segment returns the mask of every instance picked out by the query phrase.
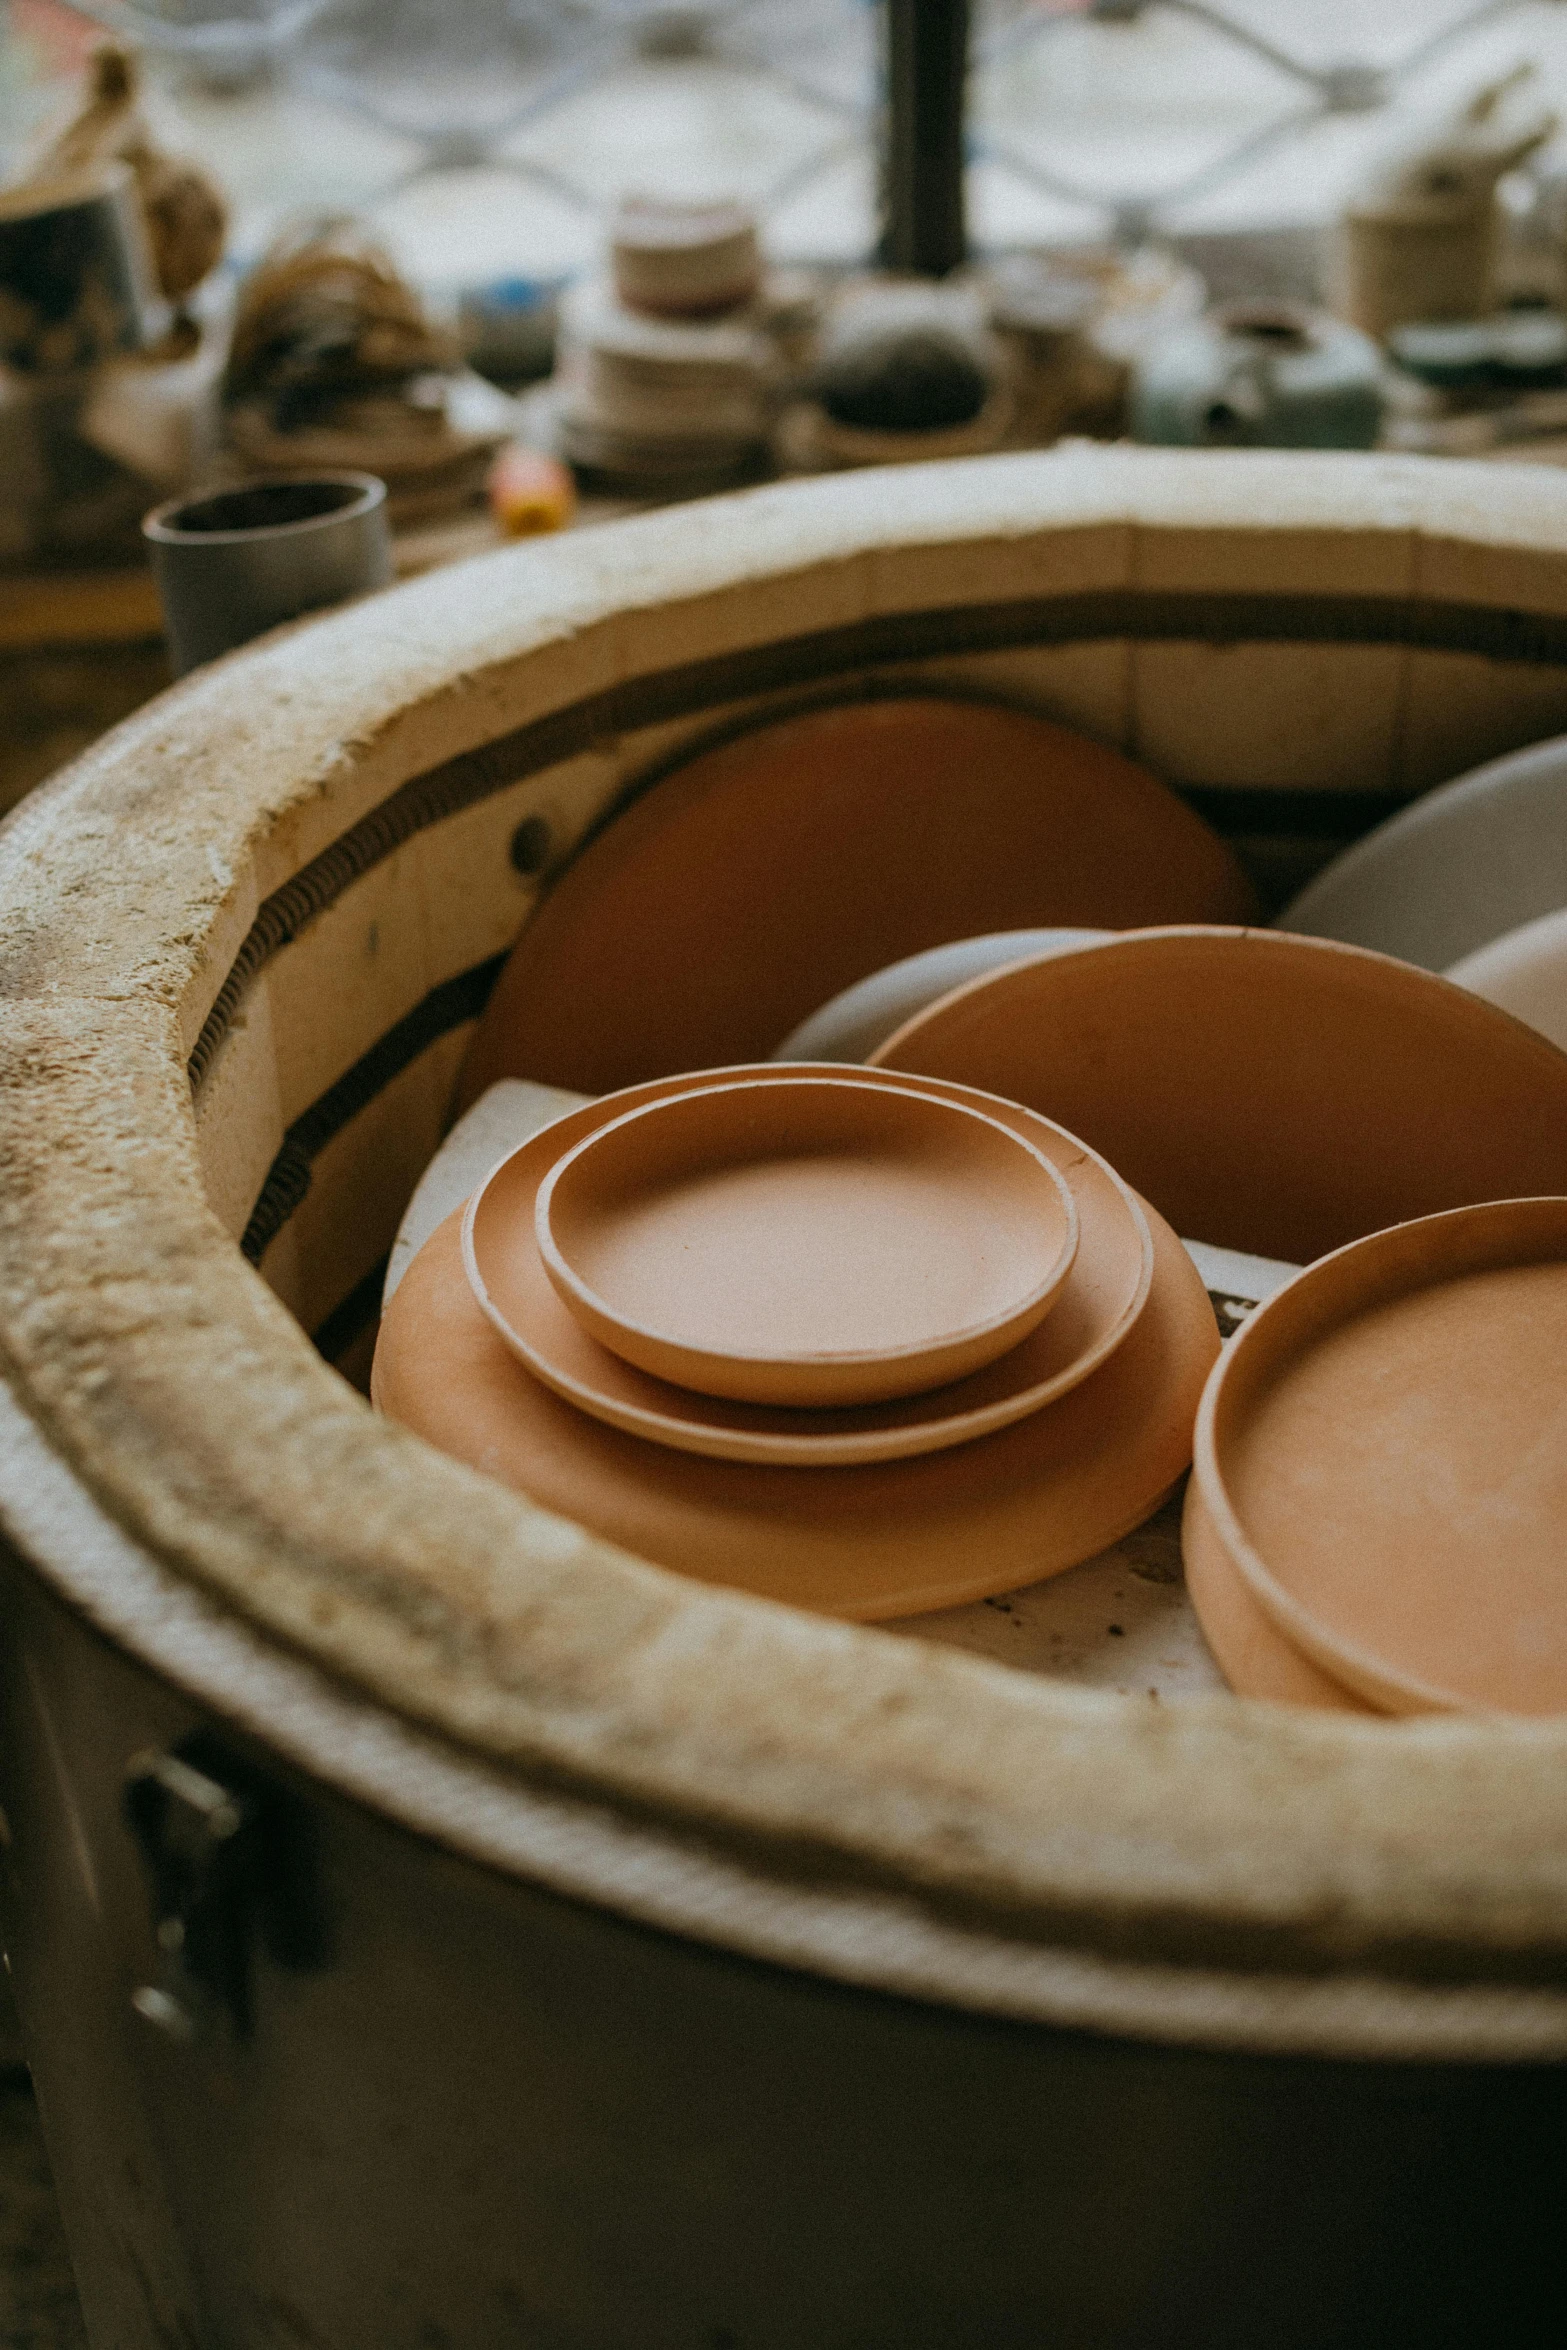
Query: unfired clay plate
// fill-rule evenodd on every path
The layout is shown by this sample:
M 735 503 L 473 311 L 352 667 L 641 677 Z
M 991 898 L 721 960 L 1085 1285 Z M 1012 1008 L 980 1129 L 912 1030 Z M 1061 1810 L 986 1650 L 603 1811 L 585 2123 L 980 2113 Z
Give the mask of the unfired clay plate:
M 485 1317 L 463 1273 L 460 1216 L 452 1215 L 414 1259 L 381 1324 L 372 1391 L 379 1408 L 441 1449 L 644 1559 L 702 1580 L 843 1617 L 871 1620 L 961 1604 L 1037 1581 L 1090 1557 L 1143 1521 L 1187 1465 L 1196 1405 L 1220 1341 L 1201 1278 L 1168 1226 L 1152 1218 L 1156 1266 L 1147 1305 L 1127 1337 L 1097 1372 L 1049 1408 L 981 1441 L 920 1459 L 814 1471 L 701 1459 L 621 1433 L 560 1400 L 515 1359 Z
M 994 930 L 1062 924 L 1112 928 L 1153 922 L 1245 920 L 1255 901 L 1232 852 L 1170 789 L 1121 754 L 1031 713 L 923 695 L 792 714 L 698 752 L 615 815 L 565 869 L 523 929 L 475 1032 L 459 1086 L 464 1108 L 497 1079 L 512 1074 L 597 1094 L 666 1074 L 763 1058 L 814 1009 L 854 981 L 928 947 Z
M 989 1366 L 928 1397 L 828 1412 L 764 1407 L 704 1397 L 643 1373 L 599 1345 L 562 1305 L 531 1242 L 537 1191 L 563 1153 L 626 1109 L 707 1084 L 698 1076 L 664 1080 L 586 1105 L 540 1130 L 501 1163 L 470 1200 L 464 1222 L 465 1263 L 475 1295 L 503 1342 L 556 1394 L 610 1425 L 679 1450 L 724 1460 L 816 1468 L 906 1458 L 986 1437 L 1065 1395 L 1112 1355 L 1145 1307 L 1153 1271 L 1153 1244 L 1143 1207 L 1110 1167 L 1049 1120 L 963 1088 L 912 1080 L 925 1092 L 981 1108 L 1048 1153 L 1075 1199 L 1079 1238 L 1074 1263 L 1048 1316 L 1025 1340 Z M 912 1081 L 868 1070 L 856 1080 L 901 1089 Z M 725 1074 L 777 1077 L 764 1066 Z
M 1300 1264 L 1395 1223 L 1479 1201 L 1557 1190 L 1567 1169 L 1567 1055 L 1504 1013 L 1431 974 L 1354 947 L 1265 930 L 1180 928 L 1128 932 L 1077 952 L 1016 965 L 973 981 L 917 1015 L 876 1052 L 876 1065 L 970 1084 L 1033 1106 L 1083 1138 L 1187 1237 Z

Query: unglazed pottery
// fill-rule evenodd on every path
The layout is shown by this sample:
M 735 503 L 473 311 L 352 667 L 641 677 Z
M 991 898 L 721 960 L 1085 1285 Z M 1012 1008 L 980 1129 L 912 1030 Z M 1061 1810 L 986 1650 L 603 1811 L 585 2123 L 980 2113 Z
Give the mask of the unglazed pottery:
M 1234 1698 L 1064 1685 L 1002 1607 L 987 1611 L 1032 1671 L 766 1603 L 661 1570 L 373 1414 L 360 1396 L 385 1256 L 450 1118 L 454 1077 L 491 980 L 535 898 L 609 812 L 723 727 L 777 719 L 804 693 L 998 693 L 1148 761 L 1254 837 L 1298 839 L 1304 794 L 1359 823 L 1398 798 L 1567 725 L 1567 480 L 1546 467 L 1083 448 L 792 484 L 506 548 L 233 654 L 135 715 L 13 812 L 0 832 L 0 1605 L 0 1922 L 91 2339 L 114 2350 L 248 2343 L 269 2329 L 351 2350 L 485 2350 L 529 2330 L 589 2350 L 896 2342 L 898 2350 L 1066 2341 L 1076 2350 L 1432 2350 L 1445 2343 L 1559 2350 L 1567 2271 L 1567 1725 L 1487 1717 L 1374 1721 Z M 287 1837 L 245 1847 L 306 1868 L 237 1875 L 250 2030 L 193 1966 L 126 1808 L 128 1762 L 179 1785 L 194 1759 Z M 969 847 L 960 791 L 926 861 Z M 765 1041 L 771 1045 L 853 971 L 826 976 Z M 272 1891 L 316 1893 L 301 1931 Z M 1050 918 L 1003 910 L 946 932 Z
M 864 1071 L 860 1081 L 894 1087 L 915 1083 L 936 1095 L 983 1109 L 1044 1152 L 1063 1172 L 1077 1210 L 1080 1243 L 1061 1294 L 1040 1328 L 996 1362 L 947 1389 L 899 1403 L 823 1412 L 776 1409 L 706 1398 L 643 1373 L 597 1343 L 555 1295 L 536 1249 L 514 1245 L 517 1233 L 531 1230 L 538 1190 L 564 1152 L 599 1128 L 613 1112 L 603 1104 L 586 1104 L 534 1132 L 496 1167 L 470 1200 L 464 1222 L 464 1261 L 475 1296 L 502 1341 L 553 1392 L 611 1426 L 681 1450 L 723 1460 L 822 1468 L 912 1457 L 991 1435 L 1064 1396 L 1110 1357 L 1144 1308 L 1153 1274 L 1153 1244 L 1143 1206 L 1105 1163 L 1065 1132 L 1029 1111 L 962 1089 Z M 670 1078 L 613 1098 L 620 1105 L 666 1098 L 698 1081 Z M 460 1188 L 445 1201 L 445 1214 L 462 1201 Z M 433 1206 L 421 1239 L 440 1221 Z
M 1297 1648 L 1256 1598 L 1216 1530 L 1195 1477 L 1188 1484 L 1182 1513 L 1181 1552 L 1187 1593 L 1207 1643 L 1231 1688 L 1239 1695 L 1342 1712 L 1369 1714 L 1381 1711 L 1334 1678 Z
M 693 1578 L 843 1617 L 869 1621 L 958 1604 L 1039 1580 L 1093 1555 L 1146 1518 L 1189 1463 L 1195 1408 L 1220 1343 L 1203 1283 L 1173 1233 L 1152 1217 L 1155 1271 L 1144 1311 L 1107 1362 L 1062 1398 L 994 1435 L 919 1458 L 850 1467 L 778 1468 L 705 1459 L 621 1433 L 560 1400 L 514 1358 L 482 1312 L 463 1273 L 460 1216 L 448 1218 L 410 1266 L 381 1325 L 372 1393 L 383 1412 L 433 1445 L 635 1554 Z
M 1440 972 L 1513 929 L 1567 905 L 1567 739 L 1552 739 L 1499 758 L 1417 800 L 1330 863 L 1277 918 L 1276 927 L 1366 946 Z
M 1078 1240 L 1076 1209 L 1063 1178 L 1030 1140 L 976 1108 L 912 1090 L 805 1075 L 683 1090 L 614 1115 L 564 1153 L 536 1192 L 534 1234 L 547 1275 L 570 1312 L 607 1348 L 651 1375 L 712 1395 L 768 1405 L 827 1408 L 892 1400 L 946 1386 L 1010 1350 L 1041 1322 L 1070 1270 Z
M 1202 1401 L 1195 1478 L 1214 1535 L 1266 1615 L 1311 1664 L 1386 1711 L 1464 1708 L 1530 1714 L 1567 1713 L 1567 1587 L 1561 1570 L 1567 1514 L 1567 1197 L 1494 1201 L 1382 1232 L 1311 1267 L 1258 1311 L 1233 1342 Z
M 1567 1049 L 1567 910 L 1566 906 L 1511 931 L 1454 963 L 1446 974 L 1450 980 L 1521 1019 L 1558 1046 Z
M 559 451 L 581 472 L 644 494 L 679 494 L 683 486 L 702 479 L 710 485 L 762 462 L 770 418 L 774 353 L 759 316 L 750 309 L 707 317 L 683 317 L 627 307 L 609 283 L 587 277 L 570 286 L 559 304 L 555 375 L 551 393 Z
M 1074 928 L 1034 929 L 1001 932 L 952 942 L 906 958 L 853 984 L 815 1011 L 773 1050 L 772 1060 L 859 1063 L 916 1012 L 972 977 L 1015 961 L 1096 943 L 1107 932 Z
M 658 1075 L 764 1057 L 813 1009 L 854 981 L 918 950 L 988 930 L 1057 923 L 1110 927 L 1151 921 L 1244 919 L 1252 894 L 1231 852 L 1152 775 L 1120 754 L 1028 712 L 922 696 L 806 712 L 743 734 L 686 760 L 612 819 L 555 884 L 525 928 L 493 993 L 462 1072 L 464 1105 L 497 1078 L 514 1074 L 599 1094 Z
M 609 228 L 613 277 L 620 301 L 634 309 L 678 317 L 698 317 L 719 313 L 749 299 L 756 292 L 762 268 L 755 217 L 747 208 L 734 203 L 688 204 L 633 196 L 623 199 L 615 210 Z
M 1386 1225 L 1474 1201 L 1551 1189 L 1567 1166 L 1567 1056 L 1508 1016 L 1434 976 L 1354 948 L 1266 931 L 1179 928 L 1128 934 L 1080 952 L 1014 967 L 974 981 L 919 1014 L 876 1052 L 876 1064 L 974 1085 L 1036 1107 L 1088 1141 L 1187 1237 L 1300 1264 Z
M 1469 93 L 1439 117 L 1422 112 L 1404 119 L 1390 146 L 1367 165 L 1350 189 L 1333 270 L 1335 307 L 1378 338 L 1404 322 L 1479 318 L 1495 307 L 1496 267 L 1504 217 L 1497 185 L 1552 136 L 1558 119 L 1543 99 L 1538 67 L 1523 63 Z

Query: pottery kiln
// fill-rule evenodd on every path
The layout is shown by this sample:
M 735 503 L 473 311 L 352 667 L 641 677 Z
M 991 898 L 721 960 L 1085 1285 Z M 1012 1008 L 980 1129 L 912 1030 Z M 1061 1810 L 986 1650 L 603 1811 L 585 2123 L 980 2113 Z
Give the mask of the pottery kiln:
M 596 1543 L 375 1418 L 311 1347 L 354 1367 L 400 1210 L 437 1138 L 468 1028 L 532 895 L 630 781 L 713 729 L 818 692 L 907 687 L 1017 699 L 1108 739 L 1248 819 L 1269 794 L 1335 794 L 1367 814 L 1567 719 L 1567 484 L 1542 472 L 1396 461 L 1082 452 L 792 486 L 487 558 L 230 658 L 140 713 L 16 815 L 0 843 L 7 1009 L 0 1173 L 6 1938 L 94 2343 L 683 2346 L 1419 2344 L 1560 2336 L 1567 2093 L 1567 1727 L 1436 1719 L 1386 1725 L 1207 1699 L 1176 1707 L 1097 1696 L 685 1582 Z

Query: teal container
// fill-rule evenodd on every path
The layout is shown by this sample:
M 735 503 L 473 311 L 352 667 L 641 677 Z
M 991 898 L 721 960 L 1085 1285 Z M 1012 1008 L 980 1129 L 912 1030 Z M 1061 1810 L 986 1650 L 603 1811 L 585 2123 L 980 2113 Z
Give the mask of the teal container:
M 1162 445 L 1358 449 L 1375 445 L 1383 412 L 1382 356 L 1371 338 L 1327 314 L 1288 302 L 1229 303 L 1158 341 L 1136 367 L 1131 390 L 1131 431 L 1137 441 Z

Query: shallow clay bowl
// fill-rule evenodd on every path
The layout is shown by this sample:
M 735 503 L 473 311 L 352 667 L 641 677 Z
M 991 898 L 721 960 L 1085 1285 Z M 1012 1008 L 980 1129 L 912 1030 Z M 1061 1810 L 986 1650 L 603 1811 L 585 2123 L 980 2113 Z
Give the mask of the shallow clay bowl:
M 1092 1145 L 1186 1237 L 1300 1264 L 1393 1223 L 1486 1199 L 1555 1191 L 1567 1166 L 1567 1055 L 1504 1013 L 1431 974 L 1357 948 L 1267 931 L 1184 928 L 1126 933 L 1077 952 L 1019 965 L 974 981 L 919 1014 L 874 1054 L 876 1065 L 963 1082 L 1034 1106 Z
M 567 1150 L 538 1191 L 534 1215 L 538 1247 L 550 1280 L 568 1307 L 602 1344 L 651 1375 L 735 1401 L 822 1409 L 888 1400 L 949 1385 L 1016 1346 L 1044 1317 L 1072 1266 L 1079 1229 L 1069 1187 L 1037 1146 L 977 1110 L 920 1091 L 805 1076 L 693 1089 L 629 1111 Z
M 1031 713 L 923 695 L 800 713 L 710 746 L 646 788 L 578 853 L 523 928 L 476 1031 L 460 1080 L 460 1108 L 502 1076 L 523 1076 L 596 1095 L 665 1074 L 763 1059 L 815 1008 L 851 983 L 925 948 L 995 930 L 1064 923 L 1113 928 L 1161 922 L 1247 920 L 1255 903 L 1232 851 L 1156 777 L 1119 753 Z M 760 691 L 762 676 L 749 656 L 735 690 Z
M 991 933 L 952 942 L 903 959 L 842 991 L 797 1027 L 771 1054 L 773 1061 L 860 1063 L 919 1010 L 970 979 L 1010 963 L 1097 943 L 1108 932 L 1077 928 L 1033 928 Z
M 1439 972 L 1505 933 L 1567 904 L 1567 740 L 1557 739 L 1514 752 L 1423 796 L 1337 858 L 1305 888 L 1277 919 L 1277 928 L 1364 945 Z
M 1047 1317 L 1023 1340 L 983 1369 L 928 1395 L 821 1412 L 716 1399 L 650 1376 L 602 1346 L 574 1317 L 553 1288 L 533 1239 L 537 1192 L 566 1150 L 632 1107 L 709 1084 L 709 1076 L 664 1079 L 569 1111 L 515 1146 L 476 1187 L 462 1220 L 462 1255 L 473 1295 L 500 1341 L 552 1393 L 605 1424 L 678 1451 L 769 1467 L 827 1468 L 900 1460 L 973 1443 L 1056 1404 L 1097 1370 L 1123 1344 L 1149 1302 L 1155 1248 L 1145 1208 L 1109 1166 L 1074 1137 L 1024 1108 L 964 1089 L 861 1070 L 856 1084 L 917 1088 L 979 1108 L 1040 1148 L 1067 1180 L 1078 1214 L 1079 1244 L 1071 1270 Z M 764 1063 L 724 1073 L 729 1081 L 776 1076 Z
M 1547 914 L 1503 935 L 1454 964 L 1446 975 L 1453 981 L 1524 1021 L 1559 1047 L 1567 1050 L 1567 913 L 1566 909 Z
M 1206 1389 L 1198 1420 L 1194 1478 L 1213 1536 L 1258 1607 L 1307 1663 L 1382 1711 L 1481 1710 L 1539 1715 L 1567 1711 L 1567 1580 L 1562 1571 L 1567 1512 L 1567 1197 L 1491 1202 L 1384 1231 L 1311 1267 L 1261 1308 L 1234 1339 Z
M 1195 1477 L 1188 1485 L 1182 1516 L 1181 1547 L 1187 1593 L 1210 1651 L 1236 1694 L 1336 1711 L 1380 1713 L 1298 1650 L 1257 1600 L 1216 1531 Z

